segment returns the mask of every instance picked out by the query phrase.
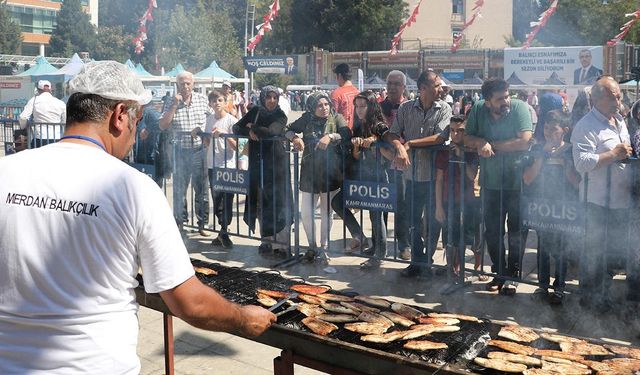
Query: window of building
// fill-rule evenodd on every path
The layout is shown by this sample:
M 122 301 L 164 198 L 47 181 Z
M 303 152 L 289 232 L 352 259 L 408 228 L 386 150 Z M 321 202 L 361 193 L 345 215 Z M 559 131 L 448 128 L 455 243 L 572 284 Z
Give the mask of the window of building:
M 9 14 L 12 20 L 18 23 L 22 32 L 51 35 L 56 23 L 57 11 L 48 9 L 43 9 L 21 6 L 8 5 Z
M 452 0 L 452 13 L 455 14 L 463 14 L 464 12 L 464 0 Z

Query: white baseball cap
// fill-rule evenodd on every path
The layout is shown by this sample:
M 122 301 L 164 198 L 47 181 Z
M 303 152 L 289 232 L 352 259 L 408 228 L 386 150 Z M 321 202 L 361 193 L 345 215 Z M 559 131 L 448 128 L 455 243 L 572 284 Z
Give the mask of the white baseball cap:
M 44 90 L 46 85 L 47 86 L 50 88 L 52 87 L 52 86 L 50 82 L 51 81 L 45 80 L 39 80 L 37 84 L 37 88 L 40 90 Z
M 232 87 L 231 84 L 232 83 L 228 80 L 224 80 L 222 84 L 222 86 L 226 86 L 224 85 L 231 87 Z

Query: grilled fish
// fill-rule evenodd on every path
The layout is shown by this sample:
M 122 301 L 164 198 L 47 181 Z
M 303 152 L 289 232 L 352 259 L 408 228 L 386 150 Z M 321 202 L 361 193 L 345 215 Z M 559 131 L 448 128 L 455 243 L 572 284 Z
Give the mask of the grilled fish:
M 344 306 L 349 307 L 355 309 L 355 310 L 366 311 L 377 313 L 379 313 L 380 309 L 374 307 L 368 306 L 364 304 L 356 302 L 339 302 Z
M 540 368 L 529 368 L 523 371 L 523 375 L 558 375 L 558 373 L 546 370 L 544 370 Z
M 486 368 L 498 370 L 499 371 L 515 373 L 520 373 L 526 370 L 527 366 L 523 364 L 518 363 L 514 363 L 507 361 L 499 359 L 490 359 L 479 357 L 474 358 L 474 362 Z
M 404 348 L 409 349 L 422 351 L 438 349 L 447 349 L 448 345 L 444 343 L 435 342 L 424 340 L 410 340 L 403 345 Z
M 318 319 L 329 322 L 338 323 L 345 323 L 358 321 L 358 318 L 356 316 L 348 314 L 330 314 L 324 313 L 326 314 L 322 314 L 315 316 Z
M 418 319 L 419 323 L 423 324 L 442 325 L 455 325 L 460 323 L 460 320 L 455 318 L 447 318 L 441 317 L 437 318 L 431 317 L 421 317 L 419 318 Z
M 319 286 L 304 284 L 298 284 L 290 287 L 289 289 L 293 290 L 300 293 L 310 295 L 316 295 L 324 293 L 330 290 L 330 287 L 324 286 Z
M 299 311 L 303 314 L 307 316 L 315 316 L 323 314 L 327 313 L 326 312 L 323 308 L 317 305 L 306 303 L 299 303 L 296 308 Z
M 540 337 L 541 337 L 549 341 L 557 343 L 566 342 L 585 342 L 585 340 L 580 339 L 562 335 L 550 333 L 540 333 Z
M 596 356 L 604 356 L 612 354 L 602 346 L 585 342 L 580 343 L 566 342 L 560 342 L 560 347 L 563 352 L 581 355 Z
M 360 310 L 355 310 L 344 306 L 340 304 L 328 302 L 324 302 L 320 304 L 321 307 L 328 311 L 340 314 L 347 314 L 356 315 L 356 316 L 360 314 Z
M 638 359 L 640 359 L 640 349 L 623 346 L 606 344 L 605 343 L 604 347 L 616 354 L 631 358 Z
M 581 364 L 575 362 L 571 364 L 557 363 L 552 362 L 542 361 L 542 369 L 544 370 L 551 371 L 562 374 L 573 375 L 586 375 L 591 374 L 591 369 Z
M 412 320 L 416 320 L 420 318 L 425 316 L 425 314 L 418 310 L 403 304 L 399 303 L 394 303 L 391 305 L 391 309 L 395 312 L 407 318 Z
M 327 301 L 347 302 L 351 302 L 355 300 L 352 297 L 341 295 L 330 293 L 325 293 L 321 294 L 318 294 L 317 297 Z
M 314 317 L 307 317 L 302 319 L 302 323 L 312 331 L 318 335 L 325 336 L 339 328 L 335 325 L 318 319 Z
M 556 350 L 540 349 L 534 349 L 535 351 L 533 354 L 537 356 L 541 356 L 559 358 L 566 359 L 578 362 L 585 358 L 580 355 L 570 353 L 566 353 L 561 351 Z
M 382 311 L 380 314 L 385 317 L 392 321 L 393 323 L 401 325 L 407 327 L 409 327 L 415 324 L 415 322 L 409 319 L 408 319 L 403 316 L 390 311 Z
M 289 295 L 289 293 L 284 291 L 279 291 L 263 289 L 257 289 L 257 293 L 260 293 L 269 296 L 273 298 L 280 299 L 287 298 Z
M 407 331 L 407 335 L 403 338 L 408 339 L 412 339 L 428 335 L 432 333 L 441 332 L 439 333 L 447 332 L 445 333 L 455 332 L 460 330 L 460 326 L 443 326 L 425 325 L 421 325 L 422 327 L 414 329 L 412 328 Z
M 361 322 L 354 323 L 345 323 L 344 328 L 350 331 L 366 335 L 379 335 L 383 334 L 387 331 L 389 327 L 375 323 Z
M 538 339 L 540 337 L 536 332 L 529 328 L 523 327 L 516 325 L 511 325 L 507 326 L 503 326 L 497 335 L 500 337 L 506 338 L 514 341 L 530 343 Z
M 379 335 L 368 335 L 362 336 L 359 338 L 363 341 L 377 343 L 389 343 L 401 339 L 406 333 L 406 331 L 396 331 L 392 332 Z
M 480 322 L 482 321 L 478 318 L 473 316 L 464 315 L 460 314 L 446 313 L 437 313 L 433 312 L 435 313 L 429 313 L 428 316 L 434 318 L 452 318 L 467 321 L 476 322 Z
M 379 314 L 366 311 L 362 311 L 358 316 L 358 320 L 371 323 L 374 323 L 389 327 L 393 326 L 394 324 L 392 321 L 385 317 Z
M 273 306 L 277 304 L 277 300 L 276 300 L 269 296 L 261 293 L 257 293 L 257 302 L 264 306 L 269 307 Z
M 640 360 L 627 358 L 616 358 L 612 359 L 604 360 L 602 362 L 608 365 L 617 371 L 623 372 L 632 372 L 640 370 Z
M 319 305 L 322 303 L 326 301 L 316 296 L 303 294 L 299 294 L 297 298 L 307 303 L 318 305 Z
M 358 295 L 353 298 L 357 301 L 359 301 L 376 307 L 388 309 L 391 305 L 391 303 L 385 299 L 369 297 L 369 296 Z
M 487 344 L 498 347 L 504 350 L 515 354 L 530 355 L 537 354 L 536 349 L 513 342 L 501 340 L 490 340 Z
M 490 359 L 500 359 L 515 363 L 519 363 L 524 364 L 530 366 L 542 366 L 542 360 L 533 357 L 519 354 L 515 354 L 503 352 L 493 351 L 495 352 L 490 352 L 486 355 Z
M 209 268 L 203 267 L 195 266 L 193 267 L 195 272 L 201 274 L 208 276 L 216 275 L 218 274 L 217 271 L 214 270 Z
M 613 367 L 606 363 L 590 360 L 582 360 L 578 362 L 588 366 L 599 374 L 604 373 L 609 373 L 613 374 L 616 372 Z M 620 374 L 627 373 L 629 374 L 633 371 L 618 371 L 617 373 Z M 621 370 L 623 369 L 618 369 Z

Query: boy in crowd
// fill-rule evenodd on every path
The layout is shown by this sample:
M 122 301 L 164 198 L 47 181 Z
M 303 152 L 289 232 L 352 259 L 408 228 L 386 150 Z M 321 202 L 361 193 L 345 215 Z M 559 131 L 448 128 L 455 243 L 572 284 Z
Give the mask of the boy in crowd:
M 220 246 L 226 249 L 232 248 L 233 244 L 228 235 L 228 227 L 231 222 L 233 214 L 233 204 L 234 194 L 226 192 L 218 191 L 214 191 L 214 168 L 219 168 L 236 169 L 236 160 L 237 140 L 233 138 L 220 137 L 220 135 L 227 134 L 233 134 L 232 128 L 237 119 L 226 111 L 228 97 L 222 92 L 218 90 L 213 90 L 208 97 L 209 105 L 215 112 L 207 118 L 205 130 L 205 134 L 211 137 L 203 137 L 205 146 L 207 149 L 207 164 L 212 198 L 213 200 L 213 211 L 221 227 L 218 237 L 212 240 L 212 245 L 216 246 Z M 213 143 L 213 151 L 208 147 Z
M 464 238 L 463 246 L 467 244 L 468 237 L 473 244 L 473 234 L 477 231 L 479 223 L 479 203 L 474 194 L 474 180 L 478 171 L 478 154 L 473 150 L 464 148 L 463 142 L 465 127 L 465 121 L 464 116 L 451 116 L 449 128 L 451 137 L 450 150 L 440 150 L 436 156 L 436 180 L 435 185 L 436 219 L 442 226 L 443 242 L 446 246 L 446 254 L 451 276 L 459 274 L 460 268 L 460 241 L 461 231 Z M 481 253 L 476 251 L 474 268 L 477 272 L 481 266 Z M 464 192 L 462 192 L 461 165 L 464 165 L 465 174 L 464 187 Z M 464 229 L 461 225 L 461 212 L 463 216 Z M 462 196 L 464 196 L 464 213 L 462 209 Z
M 523 179 L 525 186 L 525 194 L 531 197 L 547 199 L 557 201 L 577 201 L 580 178 L 573 164 L 571 144 L 565 141 L 570 131 L 570 115 L 559 110 L 552 110 L 545 115 L 544 128 L 544 142 L 534 145 L 532 149 L 532 157 L 525 161 Z M 567 268 L 567 261 L 565 249 L 570 239 L 562 233 L 550 231 L 537 231 L 538 239 L 538 280 L 541 287 L 534 291 L 534 298 L 548 299 L 551 304 L 561 304 L 564 296 L 564 291 Z M 550 281 L 550 257 L 553 257 L 555 264 L 555 279 L 553 285 L 554 291 L 549 295 Z

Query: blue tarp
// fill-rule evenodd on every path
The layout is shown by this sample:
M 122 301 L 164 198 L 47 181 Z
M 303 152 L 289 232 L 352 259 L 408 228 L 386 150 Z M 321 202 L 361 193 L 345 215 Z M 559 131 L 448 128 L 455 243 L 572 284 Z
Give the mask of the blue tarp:
M 219 67 L 215 60 L 210 65 L 210 66 L 194 75 L 195 77 L 208 78 L 219 78 L 234 79 L 237 78 Z
M 25 71 L 17 75 L 20 76 L 40 76 L 52 73 L 59 70 L 49 63 L 44 56 L 38 56 L 36 60 L 36 64 Z
M 179 73 L 185 70 L 181 64 L 179 62 L 173 69 L 166 73 L 164 74 L 167 76 L 172 77 L 176 77 L 178 73 Z
M 69 80 L 79 73 L 83 66 L 84 66 L 84 62 L 80 59 L 77 53 L 74 54 L 71 59 L 66 65 L 54 72 L 50 74 L 34 76 L 37 80 L 44 79 L 54 82 L 65 82 Z

